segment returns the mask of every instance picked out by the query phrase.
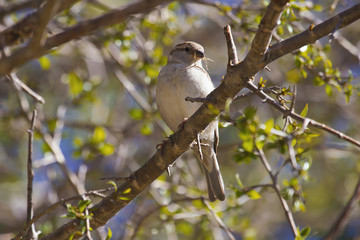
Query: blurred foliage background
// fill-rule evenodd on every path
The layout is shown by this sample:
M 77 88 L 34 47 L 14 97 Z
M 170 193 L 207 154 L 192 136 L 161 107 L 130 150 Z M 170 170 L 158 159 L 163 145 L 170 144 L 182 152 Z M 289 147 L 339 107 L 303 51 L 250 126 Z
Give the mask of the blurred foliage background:
M 53 203 L 76 194 L 64 175 L 64 171 L 54 159 L 54 154 L 44 140 L 44 135 L 49 134 L 59 146 L 66 160 L 66 167 L 84 181 L 87 190 L 109 187 L 108 183 L 99 179 L 103 177 L 127 176 L 143 164 L 155 151 L 155 146 L 171 133 L 156 111 L 154 96 L 158 72 L 166 63 L 171 46 L 186 40 L 196 41 L 204 46 L 207 58 L 206 66 L 215 85 L 219 84 L 226 71 L 227 53 L 223 27 L 228 24 L 232 26 L 239 57 L 243 58 L 247 52 L 268 1 L 227 1 L 217 4 L 212 1 L 192 1 L 172 2 L 148 13 L 130 16 L 126 21 L 63 45 L 38 59 L 27 63 L 16 70 L 17 77 L 45 99 L 45 104 L 35 103 L 32 98 L 17 91 L 7 78 L 0 78 L 0 239 L 8 239 L 22 227 L 26 217 L 27 151 L 29 123 L 26 118 L 26 110 L 38 109 L 38 119 L 41 123 L 42 133 L 36 132 L 34 143 L 34 194 L 35 214 Z M 274 171 L 279 170 L 278 178 L 282 193 L 293 211 L 296 223 L 300 229 L 311 228 L 309 239 L 319 239 L 327 232 L 352 194 L 360 174 L 359 149 L 325 132 L 312 128 L 298 134 L 293 134 L 301 128 L 301 123 L 286 122 L 282 114 L 263 102 L 256 96 L 248 96 L 234 101 L 222 117 L 220 133 L 219 160 L 227 191 L 226 201 L 212 203 L 208 209 L 199 198 L 207 195 L 205 179 L 197 161 L 191 152 L 184 153 L 171 168 L 171 176 L 165 173 L 135 200 L 95 233 L 94 238 L 103 238 L 111 228 L 113 239 L 229 239 L 211 212 L 215 211 L 237 239 L 292 239 L 292 234 L 278 198 L 270 187 L 260 187 L 247 191 L 248 187 L 270 183 L 269 175 L 254 153 L 255 144 L 262 147 Z M 271 71 L 264 70 L 257 75 L 255 82 L 261 81 L 264 87 L 278 87 L 270 95 L 284 103 L 290 103 L 296 86 L 295 111 L 332 127 L 356 139 L 360 139 L 359 83 L 360 27 L 355 23 L 291 54 L 287 55 L 268 65 Z M 291 1 L 282 16 L 273 39 L 274 43 L 307 29 L 313 24 L 328 18 L 355 4 L 352 0 Z M 81 1 L 52 19 L 48 27 L 52 33 L 81 21 L 97 16 L 131 1 Z M 59 208 L 36 223 L 36 228 L 47 234 L 69 220 L 61 216 L 67 214 L 67 208 Z M 360 215 L 358 209 L 354 211 L 340 239 L 360 239 Z M 271 129 L 292 134 L 292 144 L 301 170 L 295 172 L 289 163 L 287 139 Z M 2 29 L 28 14 L 33 9 L 24 9 L 3 18 Z M 17 1 L 2 1 L 3 6 L 10 5 Z

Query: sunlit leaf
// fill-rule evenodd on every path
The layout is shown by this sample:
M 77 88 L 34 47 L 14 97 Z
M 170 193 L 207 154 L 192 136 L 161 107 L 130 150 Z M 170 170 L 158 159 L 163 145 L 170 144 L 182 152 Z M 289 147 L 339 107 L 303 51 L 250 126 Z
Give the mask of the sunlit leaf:
M 43 70 L 49 70 L 51 66 L 51 62 L 47 56 L 43 56 L 38 59 L 40 65 Z
M 257 199 L 261 198 L 261 196 L 258 192 L 254 190 L 251 190 L 246 193 L 249 198 L 253 199 Z
M 104 128 L 99 126 L 94 129 L 94 130 L 92 139 L 94 143 L 99 143 L 103 142 L 106 138 L 106 134 Z
M 306 104 L 300 115 L 303 117 L 307 117 L 306 116 L 308 112 L 308 104 Z

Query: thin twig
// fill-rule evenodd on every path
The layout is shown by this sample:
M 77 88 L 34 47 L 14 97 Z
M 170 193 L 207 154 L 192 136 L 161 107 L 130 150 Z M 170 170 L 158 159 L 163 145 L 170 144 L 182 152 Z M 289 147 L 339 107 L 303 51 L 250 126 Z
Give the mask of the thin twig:
M 226 38 L 228 48 L 228 62 L 227 66 L 232 66 L 236 65 L 239 61 L 238 60 L 235 43 L 231 33 L 231 29 L 230 25 L 228 25 L 224 28 L 224 32 L 227 37 Z
M 253 93 L 255 92 L 250 91 L 248 92 L 243 94 L 239 94 L 234 97 L 233 100 L 234 101 L 241 99 L 243 99 L 257 94 Z M 283 88 L 279 86 L 269 86 L 271 87 L 262 88 L 262 90 L 266 93 L 274 93 L 274 91 L 279 90 L 280 90 Z
M 294 237 L 298 237 L 298 233 L 296 225 L 291 211 L 286 201 L 282 196 L 280 187 L 277 181 L 277 177 L 272 173 L 272 170 L 270 165 L 262 149 L 257 148 L 257 151 L 260 158 L 272 181 L 274 187 L 273 187 L 278 197 L 285 212 L 285 214 L 291 227 Z
M 42 217 L 50 213 L 60 206 L 64 206 L 65 203 L 76 200 L 80 200 L 83 199 L 83 196 L 90 196 L 104 198 L 105 196 L 101 194 L 106 192 L 113 191 L 115 187 L 112 187 L 104 189 L 90 191 L 81 195 L 72 196 L 72 197 L 65 199 L 63 199 L 51 205 L 37 214 L 28 222 L 26 224 L 22 229 L 12 240 L 17 240 L 21 239 L 26 232 L 31 226 L 33 224 L 39 220 Z
M 207 200 L 203 199 L 201 199 L 203 204 L 204 204 L 214 218 L 218 224 L 225 232 L 231 240 L 235 240 L 235 238 L 231 231 L 230 230 L 224 223 L 221 218 L 217 215 L 210 205 Z
M 267 103 L 274 107 L 281 112 L 286 116 L 289 116 L 297 121 L 301 122 L 305 125 L 307 124 L 325 131 L 337 137 L 354 145 L 358 147 L 360 147 L 360 142 L 349 136 L 326 125 L 322 123 L 320 123 L 312 119 L 303 117 L 297 113 L 291 112 L 287 108 L 282 105 L 265 93 L 251 82 L 247 82 L 246 87 L 252 91 L 262 99 L 264 103 Z
M 178 199 L 174 200 L 168 204 L 155 207 L 152 209 L 146 212 L 143 216 L 138 222 L 134 229 L 130 238 L 132 240 L 136 239 L 136 236 L 142 225 L 149 216 L 158 211 L 164 207 L 167 207 L 171 205 L 172 204 L 176 204 L 176 203 L 192 201 L 198 200 L 202 200 L 203 198 L 204 197 L 193 198 L 185 197 L 187 198 Z
M 45 102 L 44 98 L 35 92 L 19 79 L 15 73 L 11 73 L 10 75 L 8 74 L 6 75 L 8 79 L 18 86 L 19 87 L 26 93 L 36 101 L 41 103 L 44 104 Z
M 338 217 L 331 227 L 329 232 L 324 239 L 327 240 L 331 240 L 336 239 L 338 235 L 342 232 L 346 224 L 349 220 L 351 213 L 354 212 L 354 208 L 356 208 L 356 203 L 359 201 L 360 197 L 360 177 L 359 175 L 359 179 L 352 195 L 343 210 L 339 215 Z
M 30 128 L 28 131 L 28 138 L 29 136 L 28 145 L 28 151 L 27 172 L 28 177 L 27 192 L 27 218 L 26 223 L 29 223 L 33 217 L 33 201 L 32 197 L 33 189 L 33 183 L 34 173 L 32 169 L 32 159 L 33 149 L 34 129 L 37 114 L 37 110 L 35 109 L 32 116 Z M 35 229 L 35 225 L 33 224 L 31 225 L 31 229 L 28 233 L 28 236 L 32 239 L 37 239 L 37 233 Z

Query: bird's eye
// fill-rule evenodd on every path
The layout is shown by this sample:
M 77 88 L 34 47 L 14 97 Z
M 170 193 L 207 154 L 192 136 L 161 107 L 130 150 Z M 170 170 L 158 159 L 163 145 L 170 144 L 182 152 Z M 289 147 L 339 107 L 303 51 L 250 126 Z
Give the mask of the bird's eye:
M 190 48 L 189 50 L 189 47 L 186 47 L 185 50 L 187 52 L 189 52 Z

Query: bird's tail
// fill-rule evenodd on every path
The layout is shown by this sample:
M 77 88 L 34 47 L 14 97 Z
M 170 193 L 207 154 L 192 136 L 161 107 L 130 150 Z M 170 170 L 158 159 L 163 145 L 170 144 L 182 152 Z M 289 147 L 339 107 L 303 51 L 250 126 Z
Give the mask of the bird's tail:
M 210 171 L 206 168 L 204 164 L 203 165 L 202 163 L 205 174 L 207 183 L 208 190 L 209 200 L 213 202 L 217 199 L 221 201 L 223 201 L 225 198 L 224 182 L 220 171 L 217 159 L 215 152 L 211 157 L 213 162 L 213 166 L 211 171 Z

